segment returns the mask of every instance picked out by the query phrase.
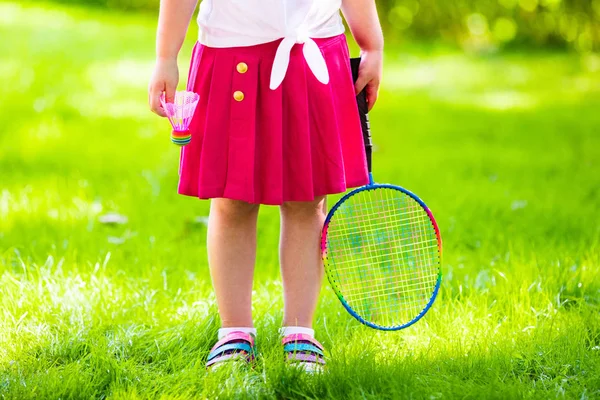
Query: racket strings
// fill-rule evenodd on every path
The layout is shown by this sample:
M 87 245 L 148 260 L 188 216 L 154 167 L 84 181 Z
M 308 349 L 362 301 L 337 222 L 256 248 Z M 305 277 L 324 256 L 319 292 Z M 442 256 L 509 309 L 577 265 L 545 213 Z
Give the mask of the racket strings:
M 360 191 L 347 199 L 335 212 L 327 228 L 325 261 L 332 286 L 350 307 L 363 318 L 381 326 L 398 326 L 409 322 L 419 315 L 429 302 L 439 276 L 440 258 L 438 240 L 431 220 L 427 211 L 411 197 L 398 190 L 388 188 Z
M 424 293 L 422 286 L 422 282 L 416 282 L 412 283 L 406 283 L 402 286 L 405 290 L 399 291 L 395 288 L 386 288 L 382 290 L 374 290 L 368 293 L 369 296 L 374 295 L 380 293 L 384 293 L 397 296 L 403 295 L 414 292 Z M 379 282 L 393 280 L 398 280 L 401 276 L 397 275 L 393 277 L 389 277 L 373 279 L 371 283 L 379 281 Z M 345 297 L 348 298 L 355 294 L 358 295 L 364 295 L 364 292 L 358 291 L 345 293 Z M 430 279 L 435 282 L 437 278 L 438 274 L 430 274 L 432 275 L 422 277 L 425 279 Z M 407 280 L 401 280 L 404 282 Z

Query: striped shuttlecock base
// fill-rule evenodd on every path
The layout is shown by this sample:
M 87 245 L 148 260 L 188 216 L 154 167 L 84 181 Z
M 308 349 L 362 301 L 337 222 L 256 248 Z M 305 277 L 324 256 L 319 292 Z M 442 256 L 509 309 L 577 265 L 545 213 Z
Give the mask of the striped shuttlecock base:
M 171 141 L 175 144 L 179 146 L 184 146 L 190 143 L 191 139 L 191 134 L 189 130 L 183 131 L 181 131 L 173 130 L 171 134 Z

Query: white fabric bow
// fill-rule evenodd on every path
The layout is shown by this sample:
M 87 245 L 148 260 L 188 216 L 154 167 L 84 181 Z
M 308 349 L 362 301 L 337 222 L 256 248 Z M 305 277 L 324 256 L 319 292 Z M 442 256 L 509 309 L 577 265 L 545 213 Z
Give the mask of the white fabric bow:
M 270 89 L 275 90 L 281 84 L 285 77 L 288 68 L 291 49 L 296 43 L 300 44 L 304 44 L 303 49 L 303 55 L 310 69 L 319 82 L 325 84 L 329 84 L 329 76 L 326 63 L 324 57 L 315 41 L 309 37 L 306 31 L 299 29 L 291 34 L 286 34 L 277 49 L 270 78 Z

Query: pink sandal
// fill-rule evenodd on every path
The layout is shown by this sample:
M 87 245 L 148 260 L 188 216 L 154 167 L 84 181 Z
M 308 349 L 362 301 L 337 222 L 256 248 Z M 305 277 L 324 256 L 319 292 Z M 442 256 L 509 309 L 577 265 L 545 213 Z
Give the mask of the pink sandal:
M 325 364 L 324 355 L 324 347 L 312 336 L 300 333 L 296 334 L 291 334 L 283 337 L 282 342 L 287 361 L 302 367 L 308 372 L 313 372 L 320 371 Z
M 208 368 L 215 365 L 220 364 L 226 361 L 235 360 L 243 360 L 248 363 L 252 363 L 255 357 L 254 338 L 251 334 L 239 331 L 235 331 L 228 334 L 216 343 L 212 348 L 207 360 L 206 367 Z

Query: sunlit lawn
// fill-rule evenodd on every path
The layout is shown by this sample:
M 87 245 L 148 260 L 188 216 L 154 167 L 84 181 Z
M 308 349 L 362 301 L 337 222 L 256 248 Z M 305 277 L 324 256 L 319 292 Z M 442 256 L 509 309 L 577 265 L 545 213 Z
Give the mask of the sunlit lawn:
M 376 146 L 374 171 L 377 180 L 397 183 L 419 194 L 434 209 L 444 237 L 444 279 L 439 299 L 423 321 L 404 331 L 386 334 L 369 329 L 347 315 L 326 282 L 316 321 L 317 338 L 330 350 L 328 374 L 305 378 L 282 365 L 276 330 L 281 322 L 282 299 L 277 260 L 278 209 L 265 207 L 261 213 L 254 304 L 260 356 L 254 371 L 226 371 L 207 376 L 203 364 L 219 325 L 205 257 L 205 224 L 209 203 L 176 195 L 178 151 L 169 141 L 167 122 L 151 115 L 146 107 L 146 86 L 153 60 L 154 18 L 132 14 L 111 14 L 96 10 L 23 6 L 18 3 L 0 3 L 0 356 L 0 398 L 195 398 L 199 397 L 312 398 L 600 398 L 600 56 L 535 51 L 475 57 L 429 45 L 388 49 L 384 91 L 371 119 Z M 196 28 L 192 28 L 180 61 L 183 84 Z M 100 222 L 112 212 L 128 219 L 117 225 Z

